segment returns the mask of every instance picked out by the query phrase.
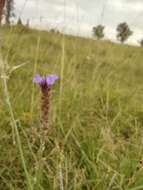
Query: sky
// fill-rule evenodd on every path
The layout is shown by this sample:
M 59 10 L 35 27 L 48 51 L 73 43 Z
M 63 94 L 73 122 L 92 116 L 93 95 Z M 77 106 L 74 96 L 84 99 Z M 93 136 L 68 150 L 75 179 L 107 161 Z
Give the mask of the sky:
M 30 20 L 30 24 L 34 27 L 39 27 L 37 28 L 45 29 L 56 28 L 67 33 L 84 36 L 91 37 L 92 35 L 92 27 L 101 24 L 105 26 L 105 35 L 107 39 L 116 40 L 116 29 L 118 24 L 122 22 L 126 21 L 129 25 L 134 34 L 129 38 L 128 43 L 136 45 L 143 37 L 143 0 L 15 0 L 15 10 L 17 17 L 21 17 L 25 23 L 28 18 Z

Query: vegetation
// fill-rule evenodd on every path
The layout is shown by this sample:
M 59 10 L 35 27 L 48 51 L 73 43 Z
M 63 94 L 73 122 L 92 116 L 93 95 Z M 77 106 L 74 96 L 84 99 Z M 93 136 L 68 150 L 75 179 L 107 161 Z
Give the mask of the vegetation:
M 83 190 L 94 189 L 101 190 L 105 189 L 128 190 L 143 189 L 143 171 L 142 166 L 143 144 L 143 89 L 142 85 L 143 77 L 143 66 L 142 62 L 143 48 L 115 44 L 111 42 L 101 41 L 96 41 L 68 36 L 58 35 L 52 32 L 48 32 L 32 30 L 25 30 L 22 32 L 16 27 L 7 28 L 6 25 L 0 32 L 2 37 L 1 46 L 1 65 L 0 96 L 0 125 L 1 129 L 0 138 L 0 189 L 5 190 L 28 190 L 35 189 L 42 190 L 47 189 L 52 190 L 60 189 Z M 39 125 L 39 90 L 37 86 L 34 86 L 32 81 L 34 73 L 57 73 L 60 77 L 60 81 L 53 87 L 50 117 L 51 121 L 47 145 L 43 151 L 39 138 L 35 131 Z M 7 84 L 8 90 L 4 88 Z M 5 77 L 9 75 L 9 79 Z
M 120 23 L 117 27 L 117 39 L 123 43 L 130 37 L 133 33 L 130 29 L 127 23 L 125 21 L 124 23 Z
M 97 25 L 99 26 L 93 27 L 93 36 L 97 38 L 97 39 L 101 39 L 104 38 L 104 31 L 105 27 L 101 25 Z
M 19 18 L 17 22 L 17 25 L 22 26 L 23 24 L 21 18 Z
M 140 41 L 139 42 L 141 47 L 143 47 L 143 39 Z
M 10 19 L 15 16 L 14 11 L 14 0 L 6 0 L 6 4 L 5 13 L 5 18 L 6 24 L 10 25 L 8 24 L 10 24 Z
M 4 11 L 4 8 L 6 0 L 1 0 L 0 3 L 0 25 L 2 20 L 2 19 Z

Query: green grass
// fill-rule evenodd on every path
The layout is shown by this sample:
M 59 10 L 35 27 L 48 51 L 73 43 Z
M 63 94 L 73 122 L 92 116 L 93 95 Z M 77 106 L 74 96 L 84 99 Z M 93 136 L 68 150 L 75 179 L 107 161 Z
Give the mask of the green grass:
M 4 91 L 3 80 L 0 81 L 0 170 L 0 190 L 44 190 L 46 189 L 53 190 L 132 190 L 143 189 L 143 167 L 139 162 L 143 157 L 143 68 L 143 50 L 142 48 L 116 44 L 108 41 L 95 41 L 95 40 L 65 36 L 48 32 L 32 30 L 26 30 L 22 28 L 9 28 L 5 27 L 0 29 L 1 49 L 3 61 L 7 61 L 9 68 L 5 70 L 8 75 L 11 68 L 20 64 L 27 63 L 12 72 L 7 82 L 9 94 Z M 40 95 L 39 88 L 32 83 L 33 73 L 56 73 L 60 75 L 60 80 L 53 88 L 50 119 L 49 141 L 43 151 L 40 145 L 38 136 L 34 136 L 36 142 L 32 142 L 33 130 L 39 127 L 39 101 Z M 16 144 L 13 144 L 13 133 L 16 140 Z M 11 126 L 15 125 L 13 131 Z M 10 101 L 8 105 L 7 97 Z

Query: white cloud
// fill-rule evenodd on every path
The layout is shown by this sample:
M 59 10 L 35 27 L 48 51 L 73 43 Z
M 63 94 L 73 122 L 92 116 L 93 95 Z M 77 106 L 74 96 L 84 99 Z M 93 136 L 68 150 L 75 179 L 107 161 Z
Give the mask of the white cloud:
M 108 1 L 110 2 L 110 6 L 111 6 L 117 10 L 119 11 L 128 12 L 134 12 L 134 13 L 136 12 L 143 11 L 143 2 L 139 1 L 135 1 L 131 3 L 127 2 L 129 1 L 122 0 L 116 1 L 110 1 L 112 0 Z

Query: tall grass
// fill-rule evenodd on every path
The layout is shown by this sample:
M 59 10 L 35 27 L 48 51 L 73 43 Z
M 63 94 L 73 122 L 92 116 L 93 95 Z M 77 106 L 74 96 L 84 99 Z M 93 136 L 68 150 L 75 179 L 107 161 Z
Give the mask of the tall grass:
M 17 126 L 13 111 L 11 104 L 10 99 L 8 88 L 7 82 L 9 77 L 6 72 L 7 72 L 6 69 L 7 64 L 3 59 L 1 56 L 0 66 L 1 64 L 1 76 L 3 83 L 3 87 L 4 91 L 5 101 L 7 105 L 9 113 L 11 120 L 12 129 L 13 137 L 13 145 L 15 145 L 15 136 L 16 138 L 18 147 L 22 163 L 22 164 L 25 174 L 27 182 L 27 186 L 29 190 L 32 190 L 33 189 L 30 178 L 29 173 L 28 173 L 25 161 L 24 155 L 23 153 L 21 141 L 18 130 L 18 126 Z
M 48 32 L 31 30 L 20 32 L 15 27 L 11 31 L 7 28 L 1 28 L 1 34 L 3 38 L 1 52 L 3 58 L 7 60 L 10 69 L 22 63 L 28 62 L 29 63 L 15 70 L 11 74 L 9 80 L 2 77 L 1 83 L 0 102 L 0 125 L 1 129 L 0 140 L 0 149 L 1 153 L 0 158 L 0 189 L 41 189 L 71 189 L 75 190 L 80 189 L 95 189 L 99 190 L 108 189 L 129 190 L 142 189 L 143 180 L 142 179 L 143 173 L 142 166 L 139 162 L 142 157 L 143 150 L 142 146 L 143 128 L 142 84 L 143 74 L 142 58 L 143 52 L 142 48 L 121 45 L 106 41 L 95 41 L 88 39 L 74 37 L 65 35 L 63 40 L 63 35 Z M 60 75 L 60 79 L 59 84 L 56 84 L 52 93 L 50 129 L 48 143 L 46 147 L 39 146 L 39 137 L 35 136 L 36 141 L 33 141 L 33 129 L 36 130 L 39 124 L 39 90 L 33 86 L 32 79 L 35 72 L 43 74 L 50 73 L 56 73 Z M 17 146 L 13 145 L 11 125 L 12 120 Z M 6 89 L 4 92 L 3 81 Z

